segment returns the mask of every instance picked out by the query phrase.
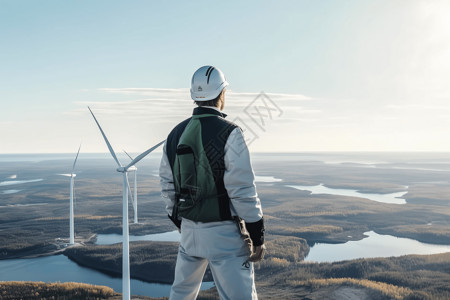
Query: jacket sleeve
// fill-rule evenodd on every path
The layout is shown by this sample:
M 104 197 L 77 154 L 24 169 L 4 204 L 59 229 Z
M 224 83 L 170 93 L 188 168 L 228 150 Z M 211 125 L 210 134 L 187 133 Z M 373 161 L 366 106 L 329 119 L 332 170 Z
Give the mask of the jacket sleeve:
M 231 212 L 244 220 L 253 242 L 256 247 L 264 243 L 264 223 L 261 203 L 256 191 L 255 178 L 253 170 L 251 165 L 249 153 L 247 146 L 240 128 L 236 128 L 231 133 L 225 145 L 225 152 L 224 159 L 225 165 L 224 184 L 231 201 Z
M 172 212 L 175 201 L 175 191 L 172 172 L 168 158 L 166 150 L 166 142 L 164 145 L 162 158 L 160 164 L 159 171 L 161 190 L 161 196 L 166 205 L 166 210 L 170 216 L 172 216 Z

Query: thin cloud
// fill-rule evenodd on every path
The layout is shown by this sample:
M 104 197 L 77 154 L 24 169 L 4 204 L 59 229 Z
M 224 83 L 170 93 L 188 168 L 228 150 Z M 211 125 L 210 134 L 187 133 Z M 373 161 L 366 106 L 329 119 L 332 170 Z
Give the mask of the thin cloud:
M 188 89 L 125 88 L 124 88 L 105 88 L 92 91 L 100 94 L 101 100 L 92 100 L 79 101 L 75 103 L 75 109 L 67 113 L 74 122 L 86 127 L 86 119 L 91 118 L 87 107 L 88 105 L 108 132 L 108 137 L 115 143 L 120 143 L 128 149 L 133 145 L 133 150 L 145 148 L 148 137 L 159 138 L 164 138 L 177 123 L 190 117 L 193 110 L 196 106 L 190 97 Z M 261 93 L 252 92 L 244 93 L 238 93 L 228 90 L 226 95 L 225 112 L 228 116 L 228 120 L 236 122 L 250 138 L 257 138 L 258 142 L 253 146 L 257 148 L 262 141 L 280 137 L 279 132 L 287 132 L 298 125 L 302 128 L 301 132 L 312 132 L 315 125 L 320 123 L 323 118 L 322 102 L 312 98 L 299 94 L 264 93 L 264 102 L 259 102 Z M 92 140 L 98 142 L 98 148 L 104 145 L 93 136 Z M 94 127 L 90 126 L 92 134 L 97 134 Z M 116 97 L 120 95 L 125 95 L 125 97 Z
M 240 92 L 234 92 L 230 90 L 226 92 L 228 97 L 237 98 L 252 98 L 252 99 L 263 93 L 272 99 L 276 99 L 276 101 L 287 101 L 292 100 L 301 101 L 312 100 L 312 98 L 301 94 L 287 94 L 281 93 L 259 92 L 246 92 L 248 93 Z
M 189 89 L 184 88 L 176 89 L 144 88 L 102 88 L 97 90 L 107 94 L 121 94 L 136 95 L 137 99 L 132 100 L 110 101 L 80 101 L 75 103 L 79 108 L 67 113 L 69 115 L 75 115 L 87 113 L 85 107 L 89 106 L 93 109 L 94 113 L 101 115 L 106 118 L 119 116 L 124 119 L 138 119 L 149 123 L 162 122 L 170 120 L 178 120 L 187 116 L 195 106 L 190 98 Z M 300 106 L 300 102 L 312 100 L 312 98 L 299 94 L 264 93 L 286 116 L 285 122 L 297 119 L 296 115 L 311 114 L 317 114 L 322 112 L 317 109 L 310 109 Z M 228 90 L 227 93 L 225 112 L 231 116 L 238 116 L 245 120 L 250 117 L 245 111 L 261 93 L 245 92 L 235 92 Z M 103 99 L 108 98 L 103 95 Z
M 434 105 L 414 104 L 404 104 L 406 105 L 390 104 L 392 105 L 387 105 L 386 108 L 394 110 L 407 110 L 405 109 L 412 110 L 435 110 L 439 111 L 446 110 L 450 110 L 449 106 Z
M 136 94 L 150 96 L 160 97 L 160 95 L 166 95 L 164 96 L 172 95 L 176 97 L 183 95 L 188 95 L 190 98 L 190 90 L 187 88 L 171 88 L 173 89 L 165 88 L 101 88 L 97 90 L 99 91 L 108 93 L 129 94 Z M 281 101 L 284 100 L 310 100 L 313 98 L 300 94 L 275 93 L 265 92 L 267 96 L 275 98 Z M 253 98 L 257 96 L 263 92 L 234 92 L 231 90 L 227 90 L 227 97 Z
M 162 95 L 166 96 L 171 95 L 175 96 L 184 95 L 189 95 L 189 89 L 185 88 L 170 89 L 160 88 L 101 88 L 97 90 L 99 91 L 108 93 L 127 94 L 134 94 L 150 96 L 157 96 Z

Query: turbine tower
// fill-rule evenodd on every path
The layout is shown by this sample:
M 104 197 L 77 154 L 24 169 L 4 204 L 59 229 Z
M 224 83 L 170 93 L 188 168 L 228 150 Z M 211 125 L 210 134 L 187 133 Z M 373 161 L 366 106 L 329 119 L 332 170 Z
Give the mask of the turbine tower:
M 134 224 L 136 224 L 138 223 L 138 219 L 137 200 L 137 167 L 134 171 L 134 189 L 133 187 L 134 196 L 131 192 L 131 189 L 130 192 L 129 190 L 132 201 L 132 203 L 134 211 Z M 124 150 L 125 154 L 131 159 L 132 162 L 133 158 Z
M 74 172 L 75 167 L 79 153 L 81 148 L 81 143 L 78 150 L 78 151 L 73 164 L 73 168 L 70 177 L 71 175 L 70 184 L 70 241 L 70 245 L 74 245 L 74 205 L 73 201 L 74 187 L 74 177 L 75 179 L 76 175 Z
M 118 166 L 117 171 L 123 174 L 123 243 L 122 271 L 122 300 L 130 300 L 130 276 L 129 253 L 129 237 L 128 214 L 128 190 L 130 189 L 128 181 L 128 172 L 136 169 L 134 165 L 162 144 L 165 142 L 163 141 L 157 144 L 139 155 L 126 166 L 122 166 L 119 161 L 114 151 L 105 134 L 92 111 L 89 107 L 88 108 L 94 119 L 103 137 L 112 156 L 116 162 Z

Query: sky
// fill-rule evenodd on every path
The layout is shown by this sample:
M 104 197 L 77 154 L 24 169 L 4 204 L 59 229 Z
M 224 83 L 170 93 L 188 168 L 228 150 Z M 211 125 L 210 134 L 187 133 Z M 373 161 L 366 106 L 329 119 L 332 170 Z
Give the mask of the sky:
M 165 138 L 174 126 L 191 115 L 194 106 L 189 94 L 191 75 L 202 65 L 212 65 L 222 70 L 230 84 L 227 89 L 225 111 L 228 119 L 242 126 L 251 151 L 258 152 L 345 151 L 450 151 L 450 83 L 450 0 L 404 0 L 188 1 L 128 1 L 106 0 L 81 1 L 37 0 L 0 0 L 0 153 L 73 153 L 82 142 L 82 152 L 107 152 L 107 148 L 87 108 L 91 108 L 116 151 L 141 152 Z

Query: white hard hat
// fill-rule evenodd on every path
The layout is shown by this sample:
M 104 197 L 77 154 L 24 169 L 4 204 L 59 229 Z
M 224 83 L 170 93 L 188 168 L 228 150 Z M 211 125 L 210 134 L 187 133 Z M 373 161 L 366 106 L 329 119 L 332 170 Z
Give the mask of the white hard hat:
M 191 91 L 191 98 L 195 101 L 208 101 L 216 98 L 226 86 L 230 85 L 226 80 L 224 74 L 219 69 L 212 66 L 203 66 L 197 70 L 192 77 L 190 93 Z

